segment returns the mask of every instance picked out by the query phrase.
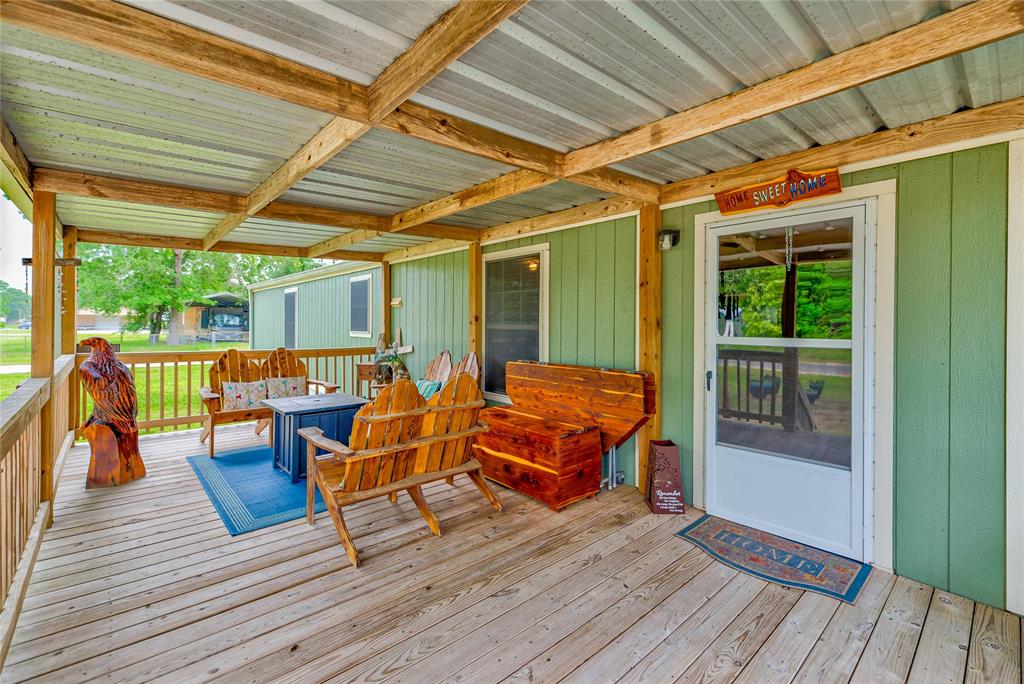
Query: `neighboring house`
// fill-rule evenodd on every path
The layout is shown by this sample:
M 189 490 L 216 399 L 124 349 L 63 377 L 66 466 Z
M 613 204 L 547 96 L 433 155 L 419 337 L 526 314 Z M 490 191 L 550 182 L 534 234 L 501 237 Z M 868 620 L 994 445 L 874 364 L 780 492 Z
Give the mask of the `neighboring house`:
M 202 296 L 204 300 L 212 301 L 214 304 L 194 303 L 183 313 L 183 336 L 199 340 L 222 341 L 226 340 L 237 341 L 249 340 L 249 303 L 246 298 L 229 292 L 218 292 Z
M 251 320 L 251 348 L 270 349 L 282 346 L 288 348 L 312 348 L 373 346 L 382 328 L 381 270 L 378 264 L 344 262 L 249 285 Z
M 124 319 L 127 315 L 127 311 L 123 311 L 116 315 L 106 315 L 90 309 L 78 309 L 76 316 L 76 326 L 78 330 L 117 331 L 122 329 Z

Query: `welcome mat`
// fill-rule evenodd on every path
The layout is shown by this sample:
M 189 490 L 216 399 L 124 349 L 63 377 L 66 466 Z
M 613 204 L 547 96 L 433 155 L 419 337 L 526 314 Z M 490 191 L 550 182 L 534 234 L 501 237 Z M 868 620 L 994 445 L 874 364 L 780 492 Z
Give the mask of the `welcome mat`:
M 870 566 L 857 561 L 710 515 L 705 515 L 676 534 L 696 544 L 723 563 L 766 580 L 827 595 L 849 603 L 854 603 L 871 570 Z
M 217 453 L 212 459 L 207 455 L 191 456 L 187 458 L 203 488 L 232 536 L 306 516 L 306 481 L 292 484 L 290 475 L 274 467 L 271 447 L 258 447 Z M 315 511 L 322 512 L 327 508 L 316 490 Z

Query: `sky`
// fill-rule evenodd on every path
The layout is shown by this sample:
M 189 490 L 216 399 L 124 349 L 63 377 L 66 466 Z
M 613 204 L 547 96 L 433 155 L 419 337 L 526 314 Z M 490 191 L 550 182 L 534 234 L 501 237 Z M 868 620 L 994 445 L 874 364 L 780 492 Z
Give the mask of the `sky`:
M 21 258 L 26 257 L 31 257 L 32 224 L 20 212 L 15 205 L 4 196 L 0 194 L 0 279 L 19 289 L 25 289 L 25 275 L 26 269 L 21 264 Z M 31 282 L 29 282 L 29 293 L 31 290 Z

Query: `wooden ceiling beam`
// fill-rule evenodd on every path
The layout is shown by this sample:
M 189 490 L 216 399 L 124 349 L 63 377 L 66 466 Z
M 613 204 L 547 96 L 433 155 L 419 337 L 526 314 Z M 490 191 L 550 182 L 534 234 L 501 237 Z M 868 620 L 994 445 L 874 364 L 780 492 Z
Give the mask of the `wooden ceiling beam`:
M 644 202 L 628 197 L 618 196 L 604 200 L 564 210 L 493 226 L 482 231 L 481 242 L 493 242 L 499 240 L 511 239 L 551 229 L 591 222 L 630 212 L 637 211 L 643 206 Z
M 194 251 L 203 251 L 201 238 L 191 238 L 131 232 L 115 231 L 77 227 L 78 242 L 83 242 L 154 248 L 179 249 Z M 308 247 L 298 247 L 222 241 L 213 246 L 209 251 L 225 253 L 251 254 L 269 256 L 296 257 L 308 257 Z M 336 250 L 320 257 L 323 258 L 380 262 L 383 258 L 383 253 Z
M 418 37 L 412 46 L 382 72 L 368 90 L 370 120 L 376 121 L 391 112 L 431 79 L 475 45 L 503 21 L 525 5 L 528 0 L 464 0 L 453 7 Z
M 301 179 L 325 163 L 371 128 L 368 124 L 339 117 L 335 117 L 305 144 L 290 158 L 246 197 L 244 211 L 225 215 L 203 239 L 203 249 L 207 250 L 231 233 L 236 228 L 290 188 Z
M 557 182 L 557 178 L 531 170 L 519 170 L 490 180 L 395 215 L 392 219 L 392 227 L 394 231 L 402 231 L 414 226 L 538 188 Z
M 619 162 L 762 117 L 1010 37 L 1024 32 L 1024 5 L 1018 0 L 980 0 L 960 8 L 731 94 L 639 127 L 621 135 L 566 153 L 563 171 L 568 179 L 579 173 Z
M 44 0 L 0 0 L 0 12 L 5 23 L 122 55 L 312 109 L 368 123 L 367 92 L 364 86 L 295 62 L 111 0 L 79 0 L 55 3 Z
M 387 252 L 383 254 L 383 260 L 389 263 L 421 257 L 443 252 L 466 248 L 468 244 L 463 242 L 450 240 L 440 240 L 398 249 Z
M 32 181 L 39 189 L 60 194 L 218 213 L 244 212 L 246 197 L 155 182 L 102 176 L 83 172 L 36 167 L 33 171 Z M 390 226 L 390 217 L 351 212 L 339 209 L 279 201 L 270 203 L 254 215 L 260 218 L 334 227 L 350 230 L 368 229 L 386 233 Z M 410 234 L 441 239 L 455 238 L 468 240 L 475 239 L 475 229 L 432 223 L 428 223 L 406 231 Z
M 30 163 L 20 148 L 4 120 L 0 117 L 0 160 L 8 169 L 21 188 L 31 197 L 32 191 L 32 171 Z
M 766 181 L 784 174 L 790 169 L 835 167 L 874 160 L 894 155 L 914 152 L 973 138 L 1024 130 L 1024 97 L 951 114 L 889 130 L 874 133 L 684 180 L 664 186 L 661 196 L 661 204 L 668 204 L 694 199 L 735 187 Z

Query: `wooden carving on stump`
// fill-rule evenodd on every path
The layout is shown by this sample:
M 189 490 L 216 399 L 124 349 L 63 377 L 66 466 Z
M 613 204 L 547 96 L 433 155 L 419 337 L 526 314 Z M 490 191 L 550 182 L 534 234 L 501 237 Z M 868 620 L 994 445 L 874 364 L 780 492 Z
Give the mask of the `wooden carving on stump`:
M 137 397 L 132 374 L 128 368 L 116 358 L 111 346 L 104 338 L 94 337 L 84 340 L 81 344 L 92 348 L 91 355 L 80 365 L 79 374 L 94 403 L 93 413 L 84 425 L 83 431 L 91 447 L 91 456 L 85 488 L 116 486 L 144 476 L 146 472 L 138 447 Z

